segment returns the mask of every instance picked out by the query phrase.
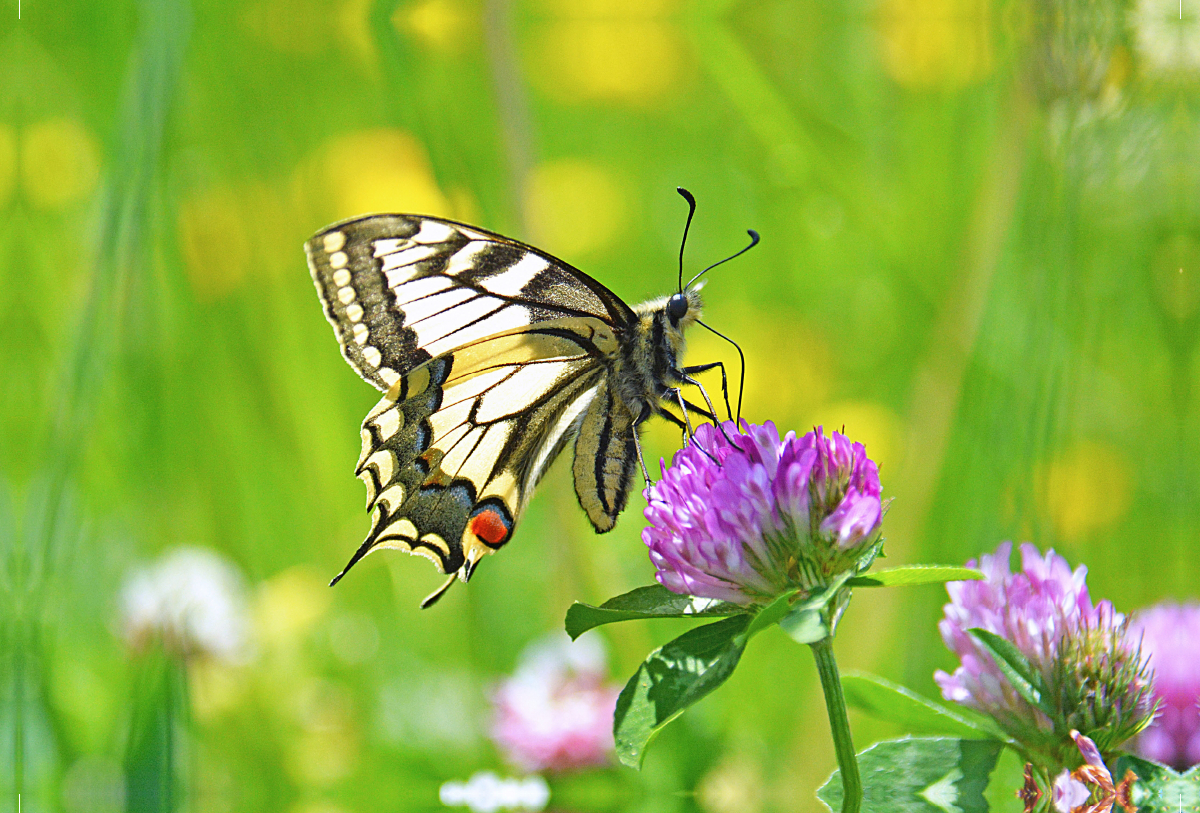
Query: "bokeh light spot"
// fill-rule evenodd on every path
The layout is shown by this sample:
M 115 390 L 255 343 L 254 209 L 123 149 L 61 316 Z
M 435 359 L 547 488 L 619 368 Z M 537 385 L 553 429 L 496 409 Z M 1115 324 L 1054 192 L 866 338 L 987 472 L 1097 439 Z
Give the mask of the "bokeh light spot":
M 887 476 L 891 473 L 898 471 L 903 457 L 903 439 L 902 422 L 894 412 L 881 404 L 864 401 L 844 401 L 820 407 L 814 414 L 813 419 L 795 428 L 798 434 L 811 430 L 815 426 L 823 426 L 826 433 L 836 431 L 844 433 L 851 441 L 863 444 L 869 457 L 879 465 L 881 482 L 887 490 Z
M 1124 515 L 1130 504 L 1132 480 L 1129 464 L 1118 451 L 1107 445 L 1085 442 L 1055 458 L 1045 469 L 1043 495 L 1045 509 L 1058 535 L 1068 541 L 1079 540 L 1114 523 Z
M 9 200 L 15 188 L 17 168 L 17 139 L 15 127 L 0 123 L 0 206 L 5 205 Z
M 277 644 L 290 644 L 305 634 L 326 612 L 332 597 L 325 580 L 303 567 L 294 567 L 279 574 L 262 584 L 256 598 L 254 613 L 259 639 L 268 645 Z
M 398 129 L 376 129 L 356 132 L 338 137 L 327 145 L 321 160 L 322 167 L 321 190 L 313 190 L 319 198 L 323 190 L 329 195 L 337 219 L 373 212 L 405 212 L 447 216 L 452 214 L 445 196 L 436 183 L 424 146 L 410 134 Z
M 99 178 L 100 150 L 94 136 L 77 121 L 63 118 L 37 122 L 22 133 L 20 141 L 20 168 L 24 190 L 30 202 L 37 207 L 51 209 L 69 204 L 89 195 L 94 190 Z
M 885 68 L 894 80 L 903 85 L 915 88 L 960 87 L 979 81 L 991 73 L 993 62 L 992 19 L 988 0 L 885 0 L 880 10 L 879 25 L 882 42 L 882 55 Z
M 526 190 L 527 215 L 532 241 L 537 245 L 567 260 L 606 247 L 619 235 L 626 222 L 626 198 L 610 171 L 591 163 L 576 159 L 561 159 L 542 164 L 535 168 L 528 179 Z
M 538 30 L 527 53 L 528 74 L 544 93 L 562 102 L 577 103 L 584 101 L 619 102 L 642 106 L 660 102 L 679 84 L 687 69 L 686 48 L 677 24 L 667 19 L 622 19 L 614 16 L 599 18 L 578 17 L 545 23 Z
M 198 300 L 209 301 L 219 298 L 233 289 L 242 281 L 250 264 L 251 248 L 242 201 L 230 187 L 218 186 L 183 201 L 179 206 L 178 229 L 181 250 L 189 277 Z
M 431 49 L 449 53 L 461 53 L 469 47 L 479 47 L 480 18 L 477 13 L 472 14 L 460 0 L 421 0 L 410 5 L 398 6 L 391 20 L 398 30 L 413 37 Z
M 205 722 L 215 719 L 239 706 L 245 697 L 247 686 L 245 670 L 212 659 L 197 659 L 188 663 L 189 697 L 194 714 L 198 720 Z
M 329 624 L 330 647 L 334 655 L 343 662 L 350 665 L 362 664 L 373 659 L 378 652 L 380 641 L 379 630 L 373 619 L 364 613 L 347 613 L 335 616 Z

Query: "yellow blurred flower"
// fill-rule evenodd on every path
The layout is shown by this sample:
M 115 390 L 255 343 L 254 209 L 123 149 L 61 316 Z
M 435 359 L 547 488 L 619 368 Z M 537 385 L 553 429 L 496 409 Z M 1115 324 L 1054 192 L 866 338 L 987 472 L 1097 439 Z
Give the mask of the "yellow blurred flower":
M 595 164 L 580 159 L 561 159 L 540 164 L 530 173 L 525 190 L 526 212 L 533 243 L 570 262 L 575 262 L 578 256 L 606 247 L 620 234 L 626 222 L 628 201 L 612 173 Z
M 336 729 L 304 732 L 290 741 L 287 766 L 293 779 L 301 784 L 327 787 L 350 775 L 354 771 L 360 749 L 359 739 L 350 728 L 337 728 Z
M 773 420 L 784 430 L 793 428 L 802 433 L 812 427 L 799 422 L 809 418 L 829 397 L 833 373 L 827 342 L 819 333 L 792 315 L 767 311 L 756 311 L 740 318 L 736 324 L 716 324 L 712 325 L 740 343 L 747 358 L 744 410 L 754 420 Z M 736 398 L 737 358 L 729 344 L 702 330 L 693 329 L 689 336 L 688 364 L 697 364 L 720 359 L 725 361 L 730 378 L 731 400 Z M 709 287 L 704 291 L 710 302 L 719 297 L 723 286 L 734 284 L 710 275 Z M 711 274 L 734 273 L 732 269 L 721 268 Z
M 57 208 L 74 202 L 92 193 L 99 179 L 100 149 L 95 137 L 77 120 L 63 118 L 37 122 L 22 132 L 20 140 L 20 169 L 23 188 L 29 203 L 41 208 Z
M 675 0 L 582 0 L 542 0 L 549 18 L 537 23 L 524 58 L 530 78 L 545 93 L 564 102 L 597 101 L 649 105 L 659 102 L 678 86 L 693 66 L 678 21 L 672 17 L 681 5 Z
M 843 432 L 855 442 L 863 444 L 870 458 L 878 464 L 880 469 L 880 477 L 886 491 L 888 484 L 888 474 L 898 471 L 902 460 L 904 448 L 902 422 L 894 412 L 881 404 L 863 401 L 844 401 L 821 406 L 810 419 L 796 428 L 798 435 L 818 425 L 823 426 L 826 432 L 836 431 Z
M 17 162 L 17 139 L 15 127 L 0 123 L 0 206 L 6 204 L 13 192 L 16 184 Z
M 246 670 L 210 659 L 190 662 L 188 666 L 189 699 L 196 719 L 202 722 L 210 721 L 239 706 L 244 699 L 248 688 Z
M 989 0 L 883 0 L 878 21 L 882 42 L 882 55 L 886 71 L 900 84 L 915 88 L 964 86 L 985 78 L 993 68 L 993 47 L 991 35 L 991 12 Z
M 481 33 L 481 15 L 478 9 L 473 10 L 460 0 L 420 0 L 409 5 L 398 5 L 391 21 L 398 31 L 410 35 L 434 50 L 452 53 L 462 53 L 480 47 Z
M 254 615 L 258 638 L 266 646 L 290 646 L 306 634 L 328 609 L 332 596 L 327 586 L 327 581 L 305 567 L 297 566 L 283 572 L 262 584 L 255 601 Z
M 1129 463 L 1115 448 L 1097 443 L 1085 442 L 1059 455 L 1046 466 L 1042 479 L 1043 506 L 1060 537 L 1069 541 L 1079 540 L 1114 523 L 1123 517 L 1130 504 L 1132 481 Z
M 202 301 L 210 301 L 225 295 L 241 282 L 251 262 L 251 241 L 247 231 L 248 213 L 240 195 L 229 186 L 216 186 L 182 201 L 178 209 L 177 224 L 181 250 L 189 278 L 198 299 Z
M 304 201 L 313 212 L 313 219 L 323 222 L 374 212 L 403 212 L 447 216 L 454 215 L 445 195 L 436 183 L 424 146 L 410 134 L 400 129 L 381 129 L 360 131 L 338 136 L 323 147 L 313 159 L 300 169 L 300 183 Z

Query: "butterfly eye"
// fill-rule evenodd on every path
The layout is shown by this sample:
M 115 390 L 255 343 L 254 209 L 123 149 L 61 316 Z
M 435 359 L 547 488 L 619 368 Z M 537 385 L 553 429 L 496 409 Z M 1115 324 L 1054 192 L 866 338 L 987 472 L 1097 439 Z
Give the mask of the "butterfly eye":
M 686 314 L 688 310 L 688 300 L 685 294 L 681 293 L 677 293 L 672 295 L 668 301 L 666 311 L 672 325 L 675 327 Z

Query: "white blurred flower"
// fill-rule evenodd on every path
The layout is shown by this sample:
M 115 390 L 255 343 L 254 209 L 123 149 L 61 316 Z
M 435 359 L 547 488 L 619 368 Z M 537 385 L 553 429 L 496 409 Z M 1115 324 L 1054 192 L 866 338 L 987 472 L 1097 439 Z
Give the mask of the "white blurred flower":
M 1133 35 L 1133 44 L 1147 72 L 1164 75 L 1200 72 L 1200 13 L 1191 2 L 1176 5 L 1158 0 L 1138 0 L 1129 17 Z
M 502 810 L 517 810 L 540 811 L 546 807 L 550 794 L 548 785 L 539 775 L 522 779 L 508 778 L 502 779 L 490 771 L 477 772 L 466 782 L 451 781 L 443 784 L 439 791 L 439 798 L 444 806 L 465 806 L 475 813 L 495 813 Z
M 522 655 L 513 676 L 501 683 L 492 697 L 495 713 L 491 733 L 492 738 L 510 762 L 528 771 L 564 771 L 607 764 L 613 748 L 612 723 L 619 687 L 608 683 L 605 652 L 598 638 L 591 636 L 572 642 L 562 632 L 530 645 Z
M 241 575 L 229 561 L 210 550 L 191 547 L 180 547 L 165 554 L 156 562 L 131 574 L 123 586 L 120 598 L 120 628 L 131 650 L 141 650 L 153 641 L 160 640 L 167 651 L 184 657 L 199 654 L 231 661 L 239 661 L 246 652 L 248 621 L 245 588 Z

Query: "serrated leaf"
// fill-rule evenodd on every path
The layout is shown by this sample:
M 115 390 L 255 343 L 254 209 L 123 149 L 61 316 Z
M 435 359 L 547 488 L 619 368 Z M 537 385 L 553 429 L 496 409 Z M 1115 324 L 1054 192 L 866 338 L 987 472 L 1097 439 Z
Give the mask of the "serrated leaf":
M 995 741 L 937 737 L 933 738 L 907 738 L 877 743 L 859 754 L 858 761 L 864 789 L 862 811 L 886 811 L 890 813 L 986 813 L 988 806 L 983 794 L 1003 745 Z M 840 773 L 836 771 L 818 791 L 818 798 L 832 811 L 840 810 L 843 794 Z
M 912 586 L 958 581 L 984 579 L 985 575 L 978 569 L 955 566 L 929 565 L 912 565 L 881 570 L 849 579 L 848 587 L 879 587 Z
M 1009 739 L 990 720 L 969 710 L 948 706 L 920 695 L 905 687 L 871 674 L 850 672 L 841 676 L 846 703 L 879 719 L 901 724 L 905 730 L 915 734 L 994 739 L 1003 741 Z
M 677 594 L 658 584 L 639 588 L 608 600 L 598 607 L 578 602 L 574 603 L 568 610 L 565 621 L 565 629 L 573 640 L 586 631 L 605 624 L 634 619 L 676 617 L 719 617 L 747 613 L 747 609 L 732 603 Z
M 614 719 L 614 736 L 618 758 L 626 765 L 640 769 L 646 747 L 661 728 L 724 682 L 733 671 L 745 647 L 751 615 L 742 614 L 695 628 L 652 652 L 625 686 L 618 699 Z
M 1129 769 L 1138 777 L 1131 787 L 1131 799 L 1140 813 L 1192 813 L 1200 809 L 1200 766 L 1194 767 L 1185 773 L 1181 774 L 1164 765 L 1128 755 L 1122 755 L 1111 767 L 1114 782 L 1121 782 Z
M 993 658 L 997 666 L 1021 696 L 1028 702 L 1049 715 L 1054 711 L 1048 706 L 1047 691 L 1043 677 L 1013 643 L 1002 637 L 982 628 L 973 628 L 967 631 Z

